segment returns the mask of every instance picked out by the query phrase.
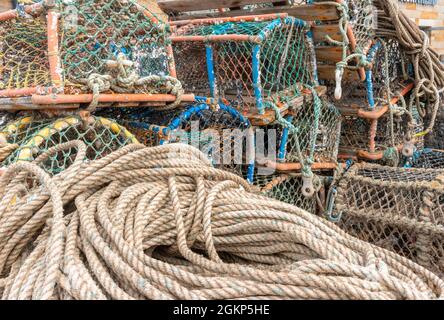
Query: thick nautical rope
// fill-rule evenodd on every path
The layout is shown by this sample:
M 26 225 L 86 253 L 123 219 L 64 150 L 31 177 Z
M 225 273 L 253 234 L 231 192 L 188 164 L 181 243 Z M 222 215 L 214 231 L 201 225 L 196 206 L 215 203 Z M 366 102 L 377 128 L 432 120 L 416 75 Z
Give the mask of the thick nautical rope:
M 80 142 L 72 142 L 52 149 L 33 163 L 20 163 L 9 167 L 0 180 L 0 291 L 6 299 L 249 299 L 435 299 L 443 297 L 444 282 L 427 270 L 400 256 L 351 237 L 333 224 L 293 206 L 250 193 L 250 185 L 237 175 L 214 169 L 201 152 L 190 146 L 175 144 L 152 148 L 135 145 L 128 146 L 102 159 L 89 163 L 84 162 L 86 147 Z M 48 157 L 67 148 L 71 148 L 77 143 L 79 153 L 73 165 L 61 174 L 50 178 L 38 165 Z M 33 175 L 35 188 L 24 188 Z
M 4 144 L 0 144 L 0 162 L 2 162 L 10 156 L 13 152 L 19 148 L 19 145 L 17 144 L 13 144 L 8 143 Z
M 392 0 L 377 0 L 378 7 L 384 10 L 378 14 L 378 26 L 377 35 L 384 37 L 392 37 L 397 39 L 403 48 L 407 50 L 407 54 L 413 63 L 416 87 L 414 92 L 417 99 L 417 104 L 419 107 L 419 99 L 427 97 L 432 101 L 431 118 L 428 127 L 421 133 L 416 134 L 417 137 L 426 135 L 432 131 L 436 122 L 436 116 L 439 109 L 442 105 L 442 101 L 441 96 L 444 92 L 444 67 L 440 61 L 437 52 L 430 47 L 430 42 L 428 36 L 412 21 L 400 10 L 398 4 Z
M 80 81 L 85 84 L 87 88 L 93 92 L 93 99 L 87 109 L 90 112 L 94 111 L 98 106 L 100 93 L 109 91 L 111 90 L 118 93 L 131 93 L 135 92 L 140 88 L 148 88 L 153 92 L 158 91 L 161 85 L 162 91 L 176 96 L 175 101 L 161 108 L 163 110 L 168 110 L 173 109 L 180 105 L 184 91 L 181 82 L 176 78 L 168 76 L 153 75 L 141 78 L 133 67 L 133 62 L 126 59 L 126 56 L 122 53 L 120 53 L 115 60 L 106 61 L 108 66 L 115 66 L 117 69 L 117 75 L 105 74 L 104 75 L 95 73 L 92 74 L 85 80 Z

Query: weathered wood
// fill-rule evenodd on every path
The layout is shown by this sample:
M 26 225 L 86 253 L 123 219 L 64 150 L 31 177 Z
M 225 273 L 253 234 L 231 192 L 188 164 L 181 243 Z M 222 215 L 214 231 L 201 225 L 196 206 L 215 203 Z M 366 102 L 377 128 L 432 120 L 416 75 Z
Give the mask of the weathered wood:
M 339 18 L 337 9 L 335 5 L 330 3 L 318 3 L 320 4 L 292 6 L 282 6 L 270 8 L 260 8 L 253 11 L 247 10 L 240 10 L 221 12 L 214 13 L 208 12 L 210 13 L 186 14 L 178 15 L 172 18 L 174 20 L 181 20 L 193 18 L 205 18 L 224 17 L 250 15 L 257 15 L 273 13 L 287 13 L 291 16 L 308 21 L 323 21 L 336 20 Z
M 342 41 L 342 36 L 338 24 L 333 24 L 331 25 L 314 25 L 312 29 L 313 33 L 313 36 L 315 43 L 324 42 L 326 42 L 326 36 L 329 36 L 334 40 L 338 41 Z
M 156 0 L 137 0 L 138 3 L 142 5 L 162 21 L 167 22 L 168 20 L 168 15 L 164 13 L 164 12 L 159 6 Z
M 2 12 L 10 10 L 13 8 L 13 2 L 10 0 L 0 0 L 0 12 Z
M 323 64 L 317 66 L 318 74 L 318 78 L 321 80 L 325 80 L 334 81 L 335 79 L 335 74 L 336 66 L 334 65 L 321 65 Z M 360 81 L 359 74 L 357 71 L 353 71 L 349 70 L 346 69 L 343 77 L 344 81 Z
M 274 3 L 282 2 L 282 0 L 158 0 L 159 7 L 166 12 L 183 12 L 196 11 L 216 9 L 227 8 L 233 8 L 240 7 L 251 4 Z
M 319 47 L 315 48 L 316 54 L 316 58 L 318 62 L 327 62 L 335 64 L 336 63 L 342 60 L 342 47 L 322 46 L 323 47 Z

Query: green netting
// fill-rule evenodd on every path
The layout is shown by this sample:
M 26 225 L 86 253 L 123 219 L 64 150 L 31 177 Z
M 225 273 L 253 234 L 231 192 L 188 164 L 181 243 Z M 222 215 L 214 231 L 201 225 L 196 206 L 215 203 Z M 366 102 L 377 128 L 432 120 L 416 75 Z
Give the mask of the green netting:
M 254 184 L 257 188 L 257 191 L 271 198 L 296 206 L 314 214 L 317 214 L 317 203 L 315 197 L 309 198 L 303 196 L 302 193 L 303 182 L 301 177 L 282 174 L 273 174 L 269 175 L 255 175 L 254 180 Z
M 94 91 L 96 82 L 104 82 L 97 92 L 111 92 L 170 93 L 172 85 L 166 82 L 175 80 L 168 78 L 173 62 L 172 57 L 168 55 L 169 37 L 169 27 L 136 0 L 79 0 L 67 1 L 57 0 L 53 10 L 59 13 L 58 26 L 58 52 L 51 53 L 60 57 L 60 67 L 54 72 L 60 74 L 66 93 L 71 94 Z M 35 11 L 30 15 L 24 12 L 23 7 L 18 6 L 18 18 L 0 23 L 0 89 L 16 89 L 40 86 L 60 85 L 60 83 L 51 83 L 48 56 L 48 37 L 53 36 L 47 32 L 47 10 Z
M 402 146 L 405 142 L 406 137 L 422 132 L 424 129 L 423 121 L 414 107 L 412 114 L 413 119 L 401 109 L 399 113 L 395 113 L 393 120 L 393 132 L 392 129 L 392 123 L 388 114 L 377 120 L 373 121 L 353 116 L 346 116 L 343 121 L 341 134 L 340 149 L 347 153 L 351 151 L 355 152 L 359 150 L 375 152 L 383 152 L 393 147 L 397 147 Z M 424 141 L 423 137 L 418 137 L 414 143 L 419 150 L 423 148 Z M 373 139 L 370 135 L 372 123 L 376 123 L 376 135 Z M 376 148 L 371 151 L 370 146 L 373 142 Z
M 13 20 L 0 22 L 0 90 L 11 89 L 16 89 L 40 86 L 45 86 L 50 84 L 49 68 L 47 49 L 46 19 L 43 17 L 32 19 L 22 16 Z
M 48 125 L 52 120 L 43 118 L 38 115 L 30 115 L 28 116 L 24 116 L 10 122 L 0 129 L 0 140 L 6 143 L 11 144 L 15 144 L 20 145 L 24 143 L 30 139 L 35 133 L 35 132 Z
M 302 21 L 292 18 L 279 19 L 271 21 L 261 21 L 259 16 L 258 21 L 250 22 L 226 22 L 218 23 L 216 18 L 213 23 L 203 25 L 193 24 L 184 26 L 175 31 L 175 36 L 207 35 L 247 35 L 252 37 L 262 35 L 264 40 L 259 44 L 251 40 L 241 41 L 209 41 L 205 42 L 192 40 L 186 41 L 173 41 L 178 77 L 187 89 L 198 89 L 206 94 L 211 92 L 213 96 L 226 99 L 241 110 L 250 111 L 257 108 L 262 109 L 258 97 L 265 99 L 282 97 L 290 98 L 301 94 L 300 89 L 302 85 L 313 86 L 316 82 L 316 74 L 314 70 L 314 50 L 310 39 L 307 34 L 307 25 Z M 206 63 L 213 66 L 214 78 L 205 65 L 191 61 L 190 56 L 205 57 L 205 48 L 211 48 L 212 54 L 206 56 Z
M 287 120 L 291 122 L 296 127 L 298 132 L 289 132 L 289 137 L 285 149 L 286 153 L 285 158 L 279 159 L 288 162 L 304 162 L 306 158 L 310 158 L 313 162 L 330 163 L 335 163 L 337 158 L 341 128 L 341 116 L 336 107 L 327 101 L 323 100 L 318 111 L 313 102 L 306 104 L 297 111 L 296 115 L 287 117 Z M 297 149 L 298 142 L 304 158 L 300 159 Z M 281 144 L 283 143 L 281 138 Z
M 67 3 L 63 1 L 59 1 L 61 8 L 60 44 L 62 67 L 66 83 L 72 85 L 84 84 L 91 74 L 109 74 L 107 60 L 115 60 L 119 53 L 124 54 L 127 60 L 135 64 L 135 68 L 138 76 L 161 75 L 169 75 L 168 65 L 169 61 L 166 47 L 168 43 L 168 26 L 159 20 L 136 1 L 130 0 L 99 0 L 78 0 Z
M 84 142 L 87 147 L 87 159 L 94 160 L 104 156 L 126 145 L 133 143 L 137 143 L 137 139 L 126 129 L 118 125 L 114 121 L 103 118 L 91 117 L 87 119 L 83 119 L 77 116 L 70 116 L 70 117 L 33 122 L 28 123 L 28 127 L 22 126 L 22 130 L 17 130 L 15 141 L 20 146 L 4 161 L 3 165 L 8 165 L 20 161 L 32 161 L 49 149 L 57 145 L 74 140 L 79 140 Z M 71 165 L 77 154 L 73 149 L 62 151 L 53 155 L 46 161 L 42 165 L 46 171 L 52 174 L 56 174 L 64 170 Z

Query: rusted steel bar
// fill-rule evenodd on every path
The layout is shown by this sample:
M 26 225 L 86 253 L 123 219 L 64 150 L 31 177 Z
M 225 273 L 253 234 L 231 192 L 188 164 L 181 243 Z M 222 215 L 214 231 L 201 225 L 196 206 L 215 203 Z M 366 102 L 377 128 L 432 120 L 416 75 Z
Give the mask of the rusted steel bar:
M 272 161 L 265 161 L 264 166 L 268 168 L 274 169 L 281 172 L 297 171 L 301 171 L 302 167 L 301 163 L 280 163 Z M 317 162 L 319 163 L 314 163 L 311 167 L 312 170 L 333 170 L 337 168 L 339 164 L 327 162 Z
M 166 94 L 100 94 L 98 98 L 98 103 L 110 103 L 117 102 L 115 103 L 136 102 L 173 102 L 178 98 L 174 95 Z M 63 94 L 49 95 L 34 95 L 32 97 L 32 102 L 35 104 L 44 104 L 49 105 L 54 104 L 89 103 L 93 101 L 93 94 L 89 94 L 67 95 Z M 184 102 L 194 102 L 196 97 L 192 94 L 186 94 L 181 96 L 181 100 Z
M 171 77 L 177 78 L 176 64 L 175 63 L 173 50 L 171 45 L 170 43 L 167 47 L 167 55 L 169 68 L 169 72 Z
M 358 114 L 358 117 L 367 119 L 372 120 L 376 120 L 383 116 L 389 109 L 389 105 L 384 105 L 383 107 L 375 109 L 374 111 L 359 110 L 357 116 Z M 410 83 L 399 93 L 403 96 L 404 96 L 414 88 L 414 83 Z M 395 104 L 399 101 L 399 97 L 398 96 L 391 98 L 391 104 Z
M 53 86 L 58 88 L 62 88 L 63 84 L 62 71 L 60 60 L 58 40 L 58 25 L 59 13 L 53 10 L 49 10 L 47 16 L 47 22 L 48 44 L 48 55 L 50 76 Z

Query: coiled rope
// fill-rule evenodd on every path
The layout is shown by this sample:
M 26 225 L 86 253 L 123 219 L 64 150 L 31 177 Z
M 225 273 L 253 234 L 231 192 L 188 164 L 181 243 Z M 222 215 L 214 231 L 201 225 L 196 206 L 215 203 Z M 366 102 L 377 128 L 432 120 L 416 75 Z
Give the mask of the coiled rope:
M 93 94 L 93 99 L 87 110 L 93 113 L 99 104 L 99 99 L 100 93 L 111 90 L 118 93 L 133 93 L 139 90 L 148 90 L 152 94 L 162 87 L 161 91 L 177 96 L 175 101 L 161 108 L 163 110 L 170 110 L 175 108 L 180 105 L 184 91 L 181 82 L 176 78 L 169 76 L 152 75 L 144 77 L 140 77 L 136 70 L 132 61 L 128 60 L 124 54 L 120 53 L 115 60 L 108 60 L 107 64 L 110 69 L 117 69 L 117 75 L 91 73 L 87 79 L 80 80 L 85 86 L 85 90 L 92 90 Z
M 431 102 L 430 118 L 430 123 L 423 133 L 416 134 L 417 137 L 426 135 L 432 131 L 436 121 L 438 110 L 442 105 L 441 96 L 444 92 L 444 66 L 440 61 L 438 53 L 430 47 L 430 41 L 427 35 L 399 9 L 398 3 L 392 0 L 375 0 L 376 5 L 381 9 L 378 13 L 378 27 L 377 32 L 378 36 L 396 38 L 404 49 L 413 62 L 414 70 L 415 84 L 416 88 L 414 93 L 417 99 L 417 106 L 420 106 L 419 99 L 427 97 Z M 423 118 L 425 115 L 425 111 L 419 110 Z
M 22 162 L 11 165 L 0 180 L 0 293 L 4 299 L 249 299 L 257 298 L 284 299 L 434 299 L 443 297 L 444 283 L 434 274 L 404 258 L 351 237 L 332 224 L 293 206 L 250 193 L 250 185 L 236 175 L 215 169 L 199 150 L 179 143 L 149 149 L 137 144 L 127 146 L 101 159 L 89 163 L 84 162 L 86 146 L 77 140 L 52 148 L 33 163 Z M 73 147 L 77 148 L 77 156 L 72 166 L 52 178 L 38 166 L 51 156 Z

